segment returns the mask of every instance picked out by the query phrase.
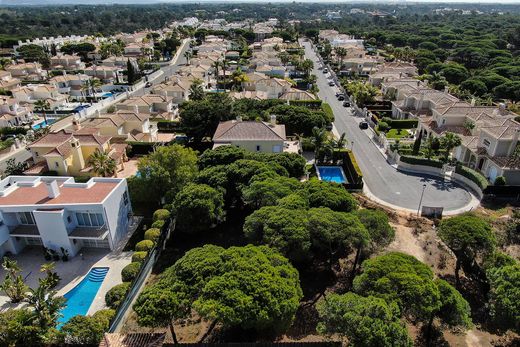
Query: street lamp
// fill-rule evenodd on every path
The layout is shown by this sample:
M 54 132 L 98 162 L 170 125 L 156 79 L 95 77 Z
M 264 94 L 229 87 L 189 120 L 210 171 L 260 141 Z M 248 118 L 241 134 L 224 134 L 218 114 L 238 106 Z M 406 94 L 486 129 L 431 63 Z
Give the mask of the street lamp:
M 426 186 L 426 184 L 423 184 L 423 187 L 420 199 L 418 208 L 417 212 L 417 216 L 419 216 L 420 210 L 420 209 L 422 202 Z

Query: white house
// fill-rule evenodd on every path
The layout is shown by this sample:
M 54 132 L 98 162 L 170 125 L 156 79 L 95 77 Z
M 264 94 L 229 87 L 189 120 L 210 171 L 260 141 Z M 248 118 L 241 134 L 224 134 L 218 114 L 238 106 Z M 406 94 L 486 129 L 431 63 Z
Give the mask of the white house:
M 91 178 L 87 183 L 76 183 L 72 177 L 14 176 L 10 176 L 0 181 L 0 257 L 7 252 L 18 254 L 26 245 L 40 245 L 61 253 L 61 247 L 71 256 L 75 256 L 82 247 L 104 248 L 112 250 L 127 232 L 132 212 L 126 180 L 118 178 Z

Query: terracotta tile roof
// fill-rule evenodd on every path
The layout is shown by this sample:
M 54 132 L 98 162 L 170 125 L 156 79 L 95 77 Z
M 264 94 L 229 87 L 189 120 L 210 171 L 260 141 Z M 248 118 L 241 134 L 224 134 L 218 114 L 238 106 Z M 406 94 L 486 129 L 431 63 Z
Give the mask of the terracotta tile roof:
M 118 184 L 118 182 L 95 182 L 90 188 L 78 187 L 63 187 L 63 181 L 58 181 L 60 194 L 55 198 L 49 198 L 46 183 L 42 182 L 33 187 L 25 186 L 20 186 L 5 196 L 0 196 L 0 206 L 27 205 L 54 205 L 77 204 L 100 203 L 109 195 Z
M 129 334 L 111 333 L 105 333 L 102 341 L 100 342 L 99 347 L 158 347 L 162 346 L 165 339 L 166 333 L 133 333 Z
M 232 121 L 221 122 L 217 128 L 213 137 L 213 140 L 218 142 L 225 141 L 234 141 L 238 140 L 253 141 L 271 141 L 285 140 L 286 138 L 284 125 L 277 125 L 273 126 L 266 122 L 242 121 L 230 120 Z

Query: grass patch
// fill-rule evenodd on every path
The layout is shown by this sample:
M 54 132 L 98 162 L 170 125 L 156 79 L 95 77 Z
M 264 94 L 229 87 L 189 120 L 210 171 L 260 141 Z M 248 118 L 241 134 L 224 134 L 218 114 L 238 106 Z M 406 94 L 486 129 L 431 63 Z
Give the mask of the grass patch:
M 389 139 L 397 139 L 404 138 L 409 136 L 409 132 L 407 130 L 401 129 L 391 129 L 386 133 L 386 137 Z

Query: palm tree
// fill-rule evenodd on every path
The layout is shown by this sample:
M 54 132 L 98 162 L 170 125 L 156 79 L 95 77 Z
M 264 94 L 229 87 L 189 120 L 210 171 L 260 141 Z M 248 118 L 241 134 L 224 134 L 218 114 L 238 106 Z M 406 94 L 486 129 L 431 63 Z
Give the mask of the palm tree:
M 49 288 L 54 288 L 58 284 L 61 279 L 58 274 L 54 271 L 55 267 L 55 263 L 51 262 L 52 263 L 48 263 L 41 265 L 40 270 L 41 273 L 45 273 L 47 277 L 43 279 L 43 280 L 48 287 Z
M 290 55 L 285 51 L 278 53 L 278 57 L 284 66 L 290 61 Z
M 314 153 L 314 157 L 316 164 L 318 159 L 320 152 L 322 148 L 326 142 L 327 138 L 327 133 L 325 128 L 321 128 L 315 127 L 312 129 L 312 133 L 311 140 L 314 145 L 315 148 Z
M 447 161 L 450 153 L 453 149 L 461 145 L 462 141 L 460 137 L 456 134 L 449 132 L 447 132 L 441 139 L 441 146 L 446 150 L 445 155 L 445 161 Z
M 93 171 L 97 174 L 103 177 L 109 177 L 113 176 L 116 170 L 116 164 L 115 160 L 110 157 L 109 154 L 103 151 L 98 148 L 90 157 L 88 161 L 89 165 L 91 166 Z
M 224 59 L 221 63 L 222 70 L 223 74 L 223 78 L 225 82 L 226 83 L 227 83 L 226 74 L 226 67 L 228 67 L 228 64 L 226 60 Z M 225 87 L 224 88 L 225 90 Z
M 247 81 L 247 77 L 246 74 L 238 67 L 232 74 L 233 88 L 238 89 L 237 86 L 240 86 L 241 88 L 242 83 Z
M 189 89 L 189 96 L 190 100 L 201 100 L 204 98 L 205 94 L 202 85 L 202 81 L 199 79 L 195 79 L 192 83 Z
M 20 274 L 21 270 L 16 261 L 10 259 L 5 257 L 2 263 L 2 268 L 6 271 L 6 275 L 3 282 L 0 285 L 0 290 L 4 291 L 6 295 L 10 298 L 12 303 L 17 303 L 21 301 L 25 298 L 26 293 L 29 287 L 24 283 L 23 278 Z
M 345 133 L 342 133 L 338 140 L 333 140 L 333 147 L 337 149 L 341 149 L 344 148 L 347 142 L 346 135 Z
M 43 331 L 47 331 L 50 327 L 55 327 L 60 316 L 60 311 L 65 305 L 65 299 L 62 297 L 56 297 L 56 291 L 50 290 L 50 289 L 45 281 L 40 281 L 39 286 L 35 289 L 30 289 L 28 297 L 24 300 L 27 302 L 28 306 L 32 308 L 34 313 L 36 322 Z
M 342 47 L 336 47 L 334 50 L 337 56 L 340 63 L 339 67 L 341 70 L 341 68 L 343 64 L 343 59 L 347 56 L 348 52 L 346 48 Z
M 191 59 L 193 55 L 190 51 L 186 51 L 183 56 L 186 60 L 186 66 L 190 65 L 190 59 Z
M 94 98 L 97 103 L 96 89 L 103 85 L 103 84 L 99 79 L 95 78 L 91 79 L 86 81 L 88 82 L 86 84 L 89 89 L 89 94 L 95 95 L 94 96 Z
M 34 109 L 37 111 L 42 112 L 44 118 L 45 124 L 47 124 L 46 111 L 50 110 L 50 105 L 48 101 L 41 99 L 39 100 L 37 100 L 34 104 Z
M 432 137 L 428 137 L 427 142 L 426 140 L 426 145 L 424 149 L 424 154 L 427 159 L 430 160 L 434 153 Z
M 219 68 L 221 65 L 220 60 L 219 62 L 218 60 L 214 62 L 213 67 L 215 70 L 216 87 L 218 90 L 218 84 L 219 72 Z
M 305 59 L 301 64 L 301 68 L 304 70 L 305 74 L 308 77 L 310 75 L 310 71 L 314 68 L 314 64 L 312 60 L 308 59 Z

